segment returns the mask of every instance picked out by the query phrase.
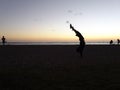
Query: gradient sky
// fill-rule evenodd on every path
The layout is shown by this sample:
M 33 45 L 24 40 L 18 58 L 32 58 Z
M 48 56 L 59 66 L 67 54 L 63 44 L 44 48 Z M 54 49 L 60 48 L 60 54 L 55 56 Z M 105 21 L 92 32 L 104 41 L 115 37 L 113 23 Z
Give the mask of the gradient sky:
M 75 28 L 82 33 L 85 38 L 85 40 L 89 42 L 92 41 L 102 42 L 103 41 L 108 41 L 111 39 L 115 40 L 120 37 L 120 0 L 0 0 L 0 38 L 4 35 L 7 39 L 9 41 L 35 41 L 40 42 L 38 41 L 45 42 L 49 41 L 47 42 L 56 41 L 58 42 L 63 41 L 78 41 L 78 39 L 75 35 L 75 34 L 69 27 L 69 23 L 72 23 Z

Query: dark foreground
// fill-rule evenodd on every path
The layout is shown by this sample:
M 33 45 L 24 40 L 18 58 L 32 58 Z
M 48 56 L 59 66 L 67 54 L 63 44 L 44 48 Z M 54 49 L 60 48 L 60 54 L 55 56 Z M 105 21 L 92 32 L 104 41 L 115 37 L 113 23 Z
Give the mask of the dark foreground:
M 109 46 L 105 45 L 97 46 L 93 45 L 85 47 L 83 58 L 81 58 L 79 54 L 76 51 L 77 46 L 69 46 L 65 45 L 67 46 L 0 46 L 0 90 L 77 90 L 75 89 L 84 90 L 113 90 L 120 89 L 120 46 Z

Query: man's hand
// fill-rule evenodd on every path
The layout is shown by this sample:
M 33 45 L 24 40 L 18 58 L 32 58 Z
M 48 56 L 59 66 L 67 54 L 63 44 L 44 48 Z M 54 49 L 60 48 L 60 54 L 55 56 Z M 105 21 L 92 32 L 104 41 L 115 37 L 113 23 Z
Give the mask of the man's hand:
M 73 27 L 71 23 L 70 25 L 70 29 L 73 29 Z

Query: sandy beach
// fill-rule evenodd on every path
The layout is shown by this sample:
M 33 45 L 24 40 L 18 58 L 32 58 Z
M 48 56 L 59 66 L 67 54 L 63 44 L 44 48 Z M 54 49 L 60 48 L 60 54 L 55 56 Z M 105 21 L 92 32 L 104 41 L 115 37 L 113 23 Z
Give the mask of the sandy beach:
M 90 45 L 86 46 L 83 54 L 83 58 L 81 58 L 79 54 L 76 51 L 77 46 L 73 45 L 39 45 L 41 46 L 33 45 L 9 45 L 5 46 L 0 46 L 0 90 L 77 90 L 75 89 L 84 90 L 113 90 L 120 89 L 120 46 L 116 45 Z

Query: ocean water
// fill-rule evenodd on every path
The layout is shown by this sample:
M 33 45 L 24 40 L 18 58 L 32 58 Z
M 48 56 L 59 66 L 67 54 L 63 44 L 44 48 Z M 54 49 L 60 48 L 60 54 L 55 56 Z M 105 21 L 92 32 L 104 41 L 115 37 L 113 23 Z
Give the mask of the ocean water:
M 79 42 L 7 42 L 6 45 L 79 45 Z M 86 45 L 109 45 L 109 43 L 107 42 L 86 42 Z M 0 44 L 1 45 L 2 45 L 1 41 Z

